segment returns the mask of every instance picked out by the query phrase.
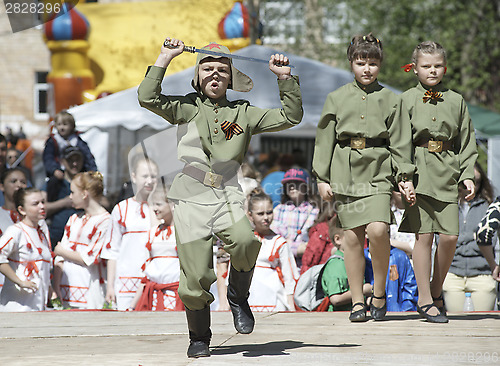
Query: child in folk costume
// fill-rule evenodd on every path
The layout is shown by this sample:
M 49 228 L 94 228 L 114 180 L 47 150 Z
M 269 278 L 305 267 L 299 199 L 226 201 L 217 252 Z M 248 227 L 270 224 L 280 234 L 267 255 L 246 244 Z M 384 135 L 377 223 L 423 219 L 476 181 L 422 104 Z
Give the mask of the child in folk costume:
M 458 186 L 462 183 L 467 191 L 465 198 L 469 202 L 475 195 L 474 166 L 477 156 L 477 149 L 474 131 L 466 105 L 462 96 L 444 86 L 442 80 L 446 72 L 446 53 L 443 47 L 435 42 L 427 41 L 418 45 L 413 52 L 411 64 L 407 65 L 406 71 L 413 69 L 419 81 L 418 85 L 402 94 L 400 106 L 399 124 L 411 123 L 414 161 L 417 168 L 415 181 L 417 200 L 415 206 L 406 209 L 399 231 L 417 233 L 412 255 L 419 296 L 417 310 L 427 321 L 435 323 L 444 323 L 448 322 L 444 309 L 442 290 L 444 280 L 453 259 L 459 232 Z M 431 248 L 435 232 L 439 235 L 439 243 L 435 254 L 433 278 L 431 282 Z
M 295 309 L 293 298 L 295 286 L 299 276 L 298 270 L 293 255 L 285 238 L 273 232 L 270 227 L 273 220 L 273 204 L 271 198 L 264 193 L 261 189 L 257 188 L 252 191 L 248 197 L 248 216 L 255 229 L 255 233 L 261 242 L 261 246 L 256 264 L 248 301 L 252 309 L 258 311 L 291 311 Z
M 107 234 L 106 243 L 100 257 L 107 260 L 107 284 L 106 301 L 116 303 L 117 310 L 128 310 L 143 276 L 141 267 L 150 255 L 144 244 L 148 239 L 148 233 L 151 227 L 150 210 L 147 201 L 150 195 L 156 187 L 158 170 L 156 163 L 147 158 L 141 157 L 132 162 L 131 178 L 136 190 L 135 196 L 120 202 L 112 209 L 110 224 Z
M 84 309 L 101 309 L 104 303 L 105 289 L 103 267 L 100 258 L 100 254 L 105 241 L 111 215 L 99 203 L 103 193 L 103 181 L 102 174 L 98 172 L 85 172 L 76 174 L 71 183 L 71 199 L 75 208 L 84 210 L 84 212 L 72 215 L 67 222 L 62 240 L 54 249 L 56 256 L 54 274 L 54 289 L 61 300 L 64 307 L 68 307 Z
M 392 221 L 390 205 L 391 193 L 395 176 L 400 189 L 407 199 L 413 202 L 414 198 L 413 186 L 410 180 L 415 169 L 410 159 L 411 132 L 408 124 L 404 125 L 394 121 L 397 98 L 395 94 L 381 86 L 377 79 L 383 57 L 381 41 L 371 34 L 364 36 L 354 36 L 347 50 L 348 58 L 355 77 L 355 81 L 342 87 L 328 95 L 318 126 L 313 163 L 313 170 L 318 179 L 318 190 L 323 199 L 332 201 L 335 192 L 339 219 L 344 231 L 344 256 L 353 304 L 349 320 L 354 321 L 365 321 L 367 308 L 364 302 L 363 288 L 365 261 L 363 250 L 366 232 L 369 238 L 375 277 L 370 311 L 372 319 L 381 320 L 386 316 L 385 283 L 389 263 L 390 245 L 388 230 Z
M 168 202 L 167 193 L 163 188 L 156 190 L 152 195 L 151 203 L 153 211 L 160 222 L 158 225 L 150 229 L 149 236 L 146 246 L 149 252 L 149 257 L 142 267 L 145 275 L 137 292 L 135 302 L 130 307 L 138 311 L 145 311 L 149 310 L 158 311 L 185 310 L 178 295 L 178 291 L 180 271 L 175 238 L 175 232 L 173 224 L 173 205 Z
M 313 225 L 319 212 L 319 208 L 309 201 L 309 187 L 310 181 L 309 174 L 305 169 L 297 168 L 292 168 L 287 171 L 282 179 L 283 191 L 281 203 L 274 208 L 274 220 L 271 226 L 273 231 L 283 236 L 288 242 L 296 261 L 297 266 L 301 268 L 302 256 L 304 253 L 309 239 L 308 232 Z
M 254 267 L 261 244 L 254 234 L 243 207 L 244 198 L 237 181 L 237 171 L 242 163 L 252 135 L 268 131 L 277 131 L 292 127 L 300 122 L 303 112 L 299 85 L 296 77 L 292 77 L 287 57 L 277 54 L 270 57 L 269 68 L 277 76 L 282 108 L 262 109 L 252 106 L 245 100 L 229 101 L 226 97 L 227 88 L 243 92 L 252 90 L 253 84 L 250 78 L 235 68 L 230 57 L 209 55 L 198 53 L 192 85 L 196 92 L 181 96 L 168 96 L 161 94 L 161 84 L 166 68 L 174 58 L 184 51 L 183 41 L 167 38 L 170 46 L 163 46 L 154 66 L 150 67 L 138 90 L 139 102 L 142 106 L 163 117 L 170 123 L 178 125 L 178 158 L 186 164 L 182 172 L 175 177 L 168 199 L 174 203 L 174 222 L 176 230 L 177 249 L 181 268 L 179 294 L 186 310 L 190 341 L 187 355 L 194 358 L 210 356 L 209 345 L 211 337 L 210 322 L 210 304 L 215 298 L 210 292 L 210 285 L 217 279 L 213 269 L 213 235 L 225 242 L 224 250 L 231 255 L 231 266 L 227 296 L 232 311 L 235 328 L 240 333 L 247 334 L 253 331 L 254 319 L 247 301 Z M 213 43 L 202 48 L 231 56 L 227 47 Z
M 14 200 L 14 193 L 21 188 L 26 188 L 27 184 L 27 177 L 24 171 L 19 168 L 12 168 L 3 171 L 0 177 L 0 192 L 2 190 L 5 201 L 4 205 L 0 209 L 0 238 L 8 227 L 20 221 L 22 218 L 16 208 Z M 0 273 L 0 291 L 4 281 L 4 276 Z
M 45 310 L 48 298 L 50 282 L 50 272 L 52 265 L 52 255 L 48 229 L 45 220 L 45 200 L 42 192 L 34 188 L 16 190 L 14 196 L 15 204 L 23 219 L 6 230 L 0 239 L 0 272 L 5 275 L 5 281 L 0 296 L 0 311 L 40 311 Z

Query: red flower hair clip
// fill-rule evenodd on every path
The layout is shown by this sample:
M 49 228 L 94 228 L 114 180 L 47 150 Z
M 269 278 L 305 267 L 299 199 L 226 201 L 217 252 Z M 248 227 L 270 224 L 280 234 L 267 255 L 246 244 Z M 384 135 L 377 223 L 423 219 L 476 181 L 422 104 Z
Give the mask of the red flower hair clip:
M 405 72 L 410 72 L 413 67 L 413 63 L 408 63 L 410 64 L 407 64 L 403 66 L 401 66 L 402 69 L 403 67 Z

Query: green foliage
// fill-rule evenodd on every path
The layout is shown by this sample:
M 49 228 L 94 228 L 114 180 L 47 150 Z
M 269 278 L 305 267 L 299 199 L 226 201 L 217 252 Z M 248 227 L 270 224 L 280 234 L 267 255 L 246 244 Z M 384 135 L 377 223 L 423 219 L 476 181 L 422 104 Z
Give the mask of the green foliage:
M 284 44 L 283 48 L 295 53 L 347 68 L 345 51 L 352 36 L 372 32 L 382 40 L 384 48 L 384 64 L 379 78 L 383 82 L 404 91 L 418 82 L 412 72 L 406 74 L 400 67 L 410 62 L 412 52 L 416 45 L 425 40 L 433 40 L 442 44 L 447 51 L 448 61 L 448 72 L 444 80 L 450 88 L 462 94 L 468 102 L 483 105 L 500 112 L 500 0 L 415 0 L 411 1 L 373 0 L 342 1 L 328 0 L 292 0 L 282 2 L 283 7 L 274 8 L 275 16 L 279 16 L 280 22 L 288 22 L 291 13 L 303 11 L 305 19 L 312 19 L 306 15 L 311 11 L 317 21 L 306 21 L 303 27 L 284 27 L 293 34 L 294 43 Z M 335 32 L 336 43 L 326 42 L 325 37 L 333 35 L 328 33 Z M 270 0 L 260 0 L 260 7 L 262 8 Z

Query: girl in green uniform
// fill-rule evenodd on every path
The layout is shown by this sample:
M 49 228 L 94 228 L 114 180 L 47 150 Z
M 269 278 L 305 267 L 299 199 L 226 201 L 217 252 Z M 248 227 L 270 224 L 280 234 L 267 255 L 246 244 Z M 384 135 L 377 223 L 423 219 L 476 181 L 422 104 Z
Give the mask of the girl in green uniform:
M 419 295 L 417 310 L 427 321 L 435 323 L 448 323 L 441 292 L 444 280 L 453 259 L 459 230 L 458 215 L 458 185 L 462 183 L 467 191 L 466 200 L 471 200 L 474 196 L 474 166 L 477 156 L 477 150 L 474 131 L 465 102 L 461 95 L 446 88 L 441 81 L 446 72 L 446 53 L 443 47 L 435 42 L 427 41 L 418 45 L 413 52 L 412 61 L 405 70 L 413 70 L 419 81 L 418 85 L 402 94 L 398 111 L 398 123 L 404 124 L 411 123 L 412 131 L 414 161 L 417 169 L 415 176 L 416 206 L 407 207 L 399 231 L 416 233 L 416 239 L 413 255 L 413 260 Z M 440 235 L 434 258 L 434 270 L 431 282 L 431 250 L 435 233 Z
M 390 202 L 395 176 L 400 190 L 411 204 L 415 198 L 411 180 L 415 168 L 411 161 L 411 125 L 394 122 L 397 99 L 396 95 L 379 84 L 377 78 L 383 57 L 381 42 L 371 34 L 364 36 L 355 36 L 347 50 L 348 57 L 355 80 L 328 95 L 318 126 L 313 163 L 313 171 L 318 180 L 318 188 L 322 199 L 331 200 L 335 192 L 340 222 L 345 232 L 345 263 L 352 296 L 353 307 L 349 319 L 353 321 L 365 321 L 367 308 L 364 301 L 363 289 L 365 260 L 363 251 L 366 233 L 369 239 L 374 271 L 374 285 L 370 307 L 371 317 L 376 320 L 384 319 L 386 313 L 385 286 L 390 254 L 389 225 L 392 221 Z

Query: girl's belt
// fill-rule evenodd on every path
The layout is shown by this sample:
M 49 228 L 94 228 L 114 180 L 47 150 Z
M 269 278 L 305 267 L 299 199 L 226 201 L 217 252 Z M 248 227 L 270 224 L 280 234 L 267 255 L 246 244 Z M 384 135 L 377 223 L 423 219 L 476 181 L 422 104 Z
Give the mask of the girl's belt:
M 439 141 L 428 139 L 421 139 L 416 142 L 415 145 L 418 146 L 426 148 L 431 152 L 439 152 L 453 149 L 453 142 L 452 140 L 444 141 Z
M 348 146 L 354 149 L 362 149 L 372 147 L 387 147 L 387 140 L 383 138 L 372 138 L 356 137 L 352 137 L 348 139 L 338 141 L 339 146 L 344 147 Z

